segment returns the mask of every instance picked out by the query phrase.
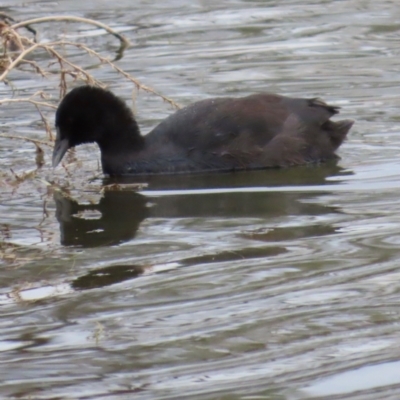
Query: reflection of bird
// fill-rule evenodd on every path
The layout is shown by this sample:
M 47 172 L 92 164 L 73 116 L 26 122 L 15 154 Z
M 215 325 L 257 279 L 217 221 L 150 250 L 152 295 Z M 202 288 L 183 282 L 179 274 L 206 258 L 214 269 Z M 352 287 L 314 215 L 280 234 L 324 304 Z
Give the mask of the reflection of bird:
M 98 204 L 81 204 L 69 197 L 64 197 L 59 191 L 55 192 L 56 216 L 60 226 L 61 244 L 65 246 L 95 247 L 117 245 L 132 240 L 144 219 L 153 218 L 168 221 L 172 219 L 191 218 L 195 220 L 206 217 L 230 219 L 251 218 L 260 218 L 265 221 L 286 215 L 320 215 L 341 212 L 335 208 L 317 204 L 307 200 L 315 198 L 315 194 L 296 191 L 277 191 L 258 192 L 257 188 L 262 184 L 268 186 L 275 186 L 281 182 L 298 187 L 302 185 L 323 185 L 326 177 L 341 172 L 339 167 L 327 164 L 317 168 L 277 169 L 228 174 L 222 182 L 218 174 L 210 174 L 190 176 L 152 176 L 149 180 L 149 190 L 147 195 L 128 190 L 119 191 L 117 190 L 105 191 Z M 155 190 L 168 188 L 175 188 L 176 194 L 147 197 Z M 245 191 L 246 187 L 255 189 L 255 191 Z M 213 187 L 220 187 L 216 190 L 208 189 Z M 185 189 L 192 189 L 191 194 Z M 120 178 L 121 181 L 129 178 Z M 262 236 L 258 239 L 264 240 Z
M 96 269 L 91 271 L 84 275 L 79 277 L 72 281 L 72 287 L 77 290 L 91 289 L 110 285 L 121 282 L 126 280 L 135 278 L 139 276 L 144 273 L 146 268 L 142 266 L 138 265 L 115 265 L 107 267 Z
M 148 215 L 148 209 L 146 206 L 146 198 L 138 193 L 132 192 L 110 191 L 105 194 L 98 204 L 79 204 L 75 201 L 63 196 L 60 192 L 55 192 L 54 197 L 56 205 L 56 216 L 60 225 L 61 239 L 61 244 L 65 246 L 95 247 L 116 245 L 134 238 L 140 224 Z M 88 218 L 85 212 L 96 213 L 95 217 Z
M 353 123 L 350 119 L 334 122 L 329 119 L 338 112 L 337 107 L 330 106 L 318 99 L 302 99 L 262 93 L 240 98 L 217 98 L 200 101 L 178 111 L 163 121 L 146 136 L 142 136 L 133 115 L 124 102 L 109 91 L 91 86 L 81 86 L 68 93 L 59 106 L 56 115 L 57 138 L 53 154 L 53 167 L 59 163 L 68 149 L 83 143 L 96 142 L 100 147 L 103 172 L 110 175 L 191 173 L 206 171 L 229 171 L 291 166 L 337 158 L 335 151 L 341 145 Z

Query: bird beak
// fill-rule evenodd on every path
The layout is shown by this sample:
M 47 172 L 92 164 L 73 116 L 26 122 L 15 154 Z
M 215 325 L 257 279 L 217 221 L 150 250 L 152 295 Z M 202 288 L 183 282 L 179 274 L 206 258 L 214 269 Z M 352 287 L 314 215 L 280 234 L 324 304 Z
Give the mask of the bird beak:
M 63 157 L 67 151 L 70 147 L 68 139 L 61 139 L 59 128 L 57 126 L 57 132 L 56 139 L 53 151 L 52 161 L 52 165 L 54 169 L 61 161 Z

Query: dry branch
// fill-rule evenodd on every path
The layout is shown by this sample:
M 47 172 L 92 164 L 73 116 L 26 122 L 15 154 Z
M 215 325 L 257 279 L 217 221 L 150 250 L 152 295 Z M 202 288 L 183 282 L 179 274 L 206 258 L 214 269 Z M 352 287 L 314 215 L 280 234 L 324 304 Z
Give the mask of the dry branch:
M 20 22 L 12 25 L 11 28 L 15 30 L 21 27 L 27 27 L 27 26 L 39 23 L 48 22 L 63 21 L 83 23 L 90 24 L 99 27 L 103 29 L 110 34 L 114 36 L 120 40 L 121 44 L 119 51 L 123 52 L 130 44 L 128 40 L 122 35 L 117 32 L 107 25 L 95 20 L 80 17 L 72 16 L 53 16 L 49 17 L 43 17 Z
M 43 145 L 51 147 L 53 147 L 53 143 L 49 141 L 44 141 L 36 139 L 29 138 L 21 136 L 13 135 L 0 134 L 0 137 L 4 138 L 11 139 L 21 140 L 33 143 L 36 145 Z
M 4 13 L 0 13 L 0 40 L 3 44 L 3 54 L 0 53 L 0 83 L 12 85 L 10 78 L 11 72 L 25 65 L 29 66 L 34 72 L 44 78 L 50 78 L 55 76 L 59 78 L 60 98 L 64 96 L 67 90 L 67 79 L 72 79 L 73 82 L 82 81 L 88 84 L 103 87 L 107 86 L 95 78 L 86 68 L 75 63 L 68 59 L 68 53 L 65 49 L 72 48 L 79 49 L 82 53 L 98 60 L 98 66 L 106 65 L 136 86 L 136 88 L 157 96 L 174 107 L 179 108 L 177 103 L 148 86 L 143 84 L 134 77 L 114 63 L 122 56 L 124 51 L 129 45 L 128 40 L 110 27 L 98 21 L 74 16 L 55 16 L 38 18 L 14 23 L 13 19 Z M 34 24 L 60 21 L 74 22 L 88 24 L 101 28 L 118 39 L 121 43 L 117 55 L 113 61 L 86 45 L 80 42 L 65 40 L 56 40 L 44 43 L 37 41 L 36 32 L 30 25 Z M 40 108 L 57 109 L 56 99 L 52 100 L 41 91 L 28 97 L 0 99 L 0 106 L 12 103 L 30 103 L 36 107 L 39 115 L 44 124 L 49 141 L 28 138 L 16 135 L 10 135 L 0 134 L 0 138 L 23 140 L 35 144 L 37 151 L 37 165 L 41 164 L 44 159 L 40 145 L 52 146 L 52 137 L 50 125 Z M 50 56 L 50 63 L 47 59 L 47 66 L 43 66 L 43 61 L 38 61 L 34 59 L 38 51 L 42 56 L 44 51 Z M 35 35 L 33 39 L 20 33 L 16 30 L 23 27 Z M 53 68 L 55 63 L 58 68 Z
M 57 107 L 56 105 L 46 102 L 37 101 L 32 99 L 32 97 L 28 97 L 30 98 L 18 98 L 12 99 L 14 98 L 6 99 L 0 99 L 0 105 L 10 103 L 30 103 L 37 106 L 41 106 L 48 107 L 54 109 L 58 108 Z

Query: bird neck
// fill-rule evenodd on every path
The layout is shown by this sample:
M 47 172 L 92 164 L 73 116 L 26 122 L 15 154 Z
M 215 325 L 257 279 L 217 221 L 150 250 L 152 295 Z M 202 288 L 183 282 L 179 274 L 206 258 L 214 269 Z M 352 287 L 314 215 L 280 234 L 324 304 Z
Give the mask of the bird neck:
M 137 123 L 133 118 L 129 121 L 121 122 L 119 124 L 115 124 L 115 120 L 108 128 L 107 126 L 103 127 L 103 132 L 100 139 L 97 142 L 103 155 L 108 154 L 118 155 L 129 154 L 142 150 L 145 144 L 145 139 L 141 134 Z

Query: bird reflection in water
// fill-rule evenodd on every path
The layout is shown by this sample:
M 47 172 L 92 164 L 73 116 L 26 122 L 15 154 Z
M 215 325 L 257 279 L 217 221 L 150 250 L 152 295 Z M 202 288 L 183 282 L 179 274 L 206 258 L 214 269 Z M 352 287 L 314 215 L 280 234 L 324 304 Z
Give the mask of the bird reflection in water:
M 284 241 L 298 238 L 331 234 L 335 232 L 335 228 L 329 225 L 306 225 L 299 227 L 271 227 L 268 221 L 279 217 L 305 215 L 321 215 L 340 212 L 337 208 L 308 201 L 323 193 L 326 177 L 343 173 L 337 166 L 326 166 L 317 168 L 304 167 L 287 170 L 259 171 L 242 173 L 199 176 L 147 177 L 149 186 L 144 194 L 133 191 L 105 191 L 98 204 L 81 204 L 59 193 L 55 194 L 56 215 L 60 225 L 61 245 L 88 248 L 103 246 L 114 246 L 134 239 L 140 225 L 145 219 L 158 218 L 170 219 L 179 218 L 216 218 L 233 220 L 244 218 L 261 218 L 266 221 L 266 230 L 246 231 L 240 235 L 245 239 L 261 241 L 282 243 L 283 246 L 265 247 L 263 255 L 261 248 L 243 249 L 233 253 L 212 254 L 178 261 L 180 265 L 190 265 L 214 261 L 220 259 L 267 257 L 286 251 Z M 94 271 L 74 281 L 74 287 L 81 289 L 107 285 L 140 276 L 146 269 L 142 266 L 133 266 L 115 265 Z M 282 186 L 296 186 L 321 185 L 321 192 L 293 191 L 256 191 L 222 191 L 192 190 L 198 189 Z M 152 196 L 151 191 L 175 190 L 170 195 Z M 96 213 L 95 218 L 85 218 L 85 213 Z M 120 179 L 118 183 L 128 183 L 127 178 Z

